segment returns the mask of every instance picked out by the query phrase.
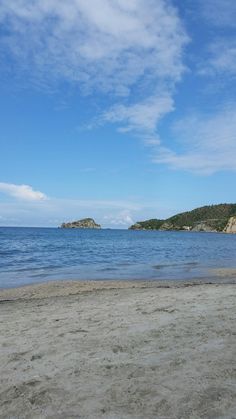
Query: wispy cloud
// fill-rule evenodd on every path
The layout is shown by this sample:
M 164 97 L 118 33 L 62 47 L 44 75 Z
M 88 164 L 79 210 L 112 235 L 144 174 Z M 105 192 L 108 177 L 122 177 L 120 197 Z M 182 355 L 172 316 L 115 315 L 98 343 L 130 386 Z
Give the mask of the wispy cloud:
M 236 2 L 233 0 L 200 0 L 197 6 L 198 12 L 200 9 L 200 14 L 205 20 L 205 22 L 211 30 L 210 37 L 210 41 L 208 41 L 203 50 L 204 57 L 200 57 L 199 68 L 200 66 L 199 74 L 214 77 L 218 76 L 222 79 L 220 83 L 224 85 L 231 81 L 231 77 L 236 75 L 236 44 L 235 40 L 236 20 Z
M 125 132 L 131 132 L 142 136 L 146 143 L 151 144 L 158 144 L 160 141 L 157 132 L 157 125 L 158 123 L 164 115 L 174 110 L 174 105 L 172 97 L 168 94 L 159 97 L 153 96 L 139 103 L 131 105 L 116 105 L 108 111 L 103 114 L 103 118 L 105 121 L 122 124 L 118 131 Z
M 207 23 L 210 23 L 215 26 L 222 27 L 234 27 L 235 29 L 236 23 L 236 4 L 235 0 L 200 0 L 199 4 L 201 8 L 202 16 L 206 19 Z
M 84 93 L 107 93 L 112 107 L 103 114 L 103 122 L 112 122 L 120 126 L 121 131 L 142 135 L 146 142 L 152 143 L 158 141 L 157 124 L 164 115 L 174 109 L 172 95 L 175 84 L 180 80 L 185 70 L 183 59 L 184 48 L 189 40 L 177 11 L 169 0 L 97 0 L 72 0 L 68 3 L 63 0 L 42 0 L 38 2 L 30 2 L 26 0 L 2 0 L 0 7 L 0 21 L 4 29 L 0 44 L 0 52 L 11 55 L 11 59 L 17 60 L 17 70 L 23 74 L 27 73 L 27 80 L 36 80 L 42 84 L 51 85 L 62 80 L 75 84 Z
M 225 85 L 232 80 L 231 79 L 236 76 L 236 43 L 235 38 L 232 39 L 228 37 L 215 40 L 208 45 L 206 53 L 206 59 L 200 65 L 199 74 L 205 76 L 214 76 L 212 77 L 220 76 Z
M 31 186 L 27 185 L 19 185 L 7 183 L 0 182 L 0 192 L 2 192 L 13 197 L 21 200 L 32 201 L 39 201 L 46 200 L 47 196 L 43 193 L 39 191 L 34 190 Z
M 226 170 L 236 170 L 236 104 L 231 104 L 211 115 L 205 115 L 198 114 L 194 116 L 187 117 L 181 120 L 174 126 L 173 131 L 175 139 L 173 148 L 165 148 L 161 147 L 157 149 L 156 154 L 153 161 L 157 163 L 167 164 L 170 168 L 177 169 L 181 169 L 205 175 L 211 174 L 217 171 Z M 175 151 L 176 148 L 183 151 Z

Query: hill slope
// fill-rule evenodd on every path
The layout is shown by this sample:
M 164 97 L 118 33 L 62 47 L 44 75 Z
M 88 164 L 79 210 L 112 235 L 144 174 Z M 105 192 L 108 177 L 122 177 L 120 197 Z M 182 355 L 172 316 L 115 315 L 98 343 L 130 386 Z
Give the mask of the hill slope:
M 225 229 L 230 217 L 236 216 L 236 204 L 221 204 L 215 205 L 201 207 L 196 209 L 175 215 L 165 220 L 154 219 L 145 221 L 141 221 L 137 223 L 130 227 L 130 229 L 155 230 L 181 230 L 204 231 L 222 231 Z

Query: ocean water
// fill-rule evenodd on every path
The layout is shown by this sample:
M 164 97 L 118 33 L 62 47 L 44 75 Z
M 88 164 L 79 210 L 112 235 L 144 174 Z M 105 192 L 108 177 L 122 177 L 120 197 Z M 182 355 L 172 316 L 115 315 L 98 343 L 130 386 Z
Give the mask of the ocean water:
M 85 280 L 116 280 L 120 279 L 131 280 L 139 279 L 154 280 L 174 280 L 204 278 L 211 277 L 211 268 L 236 268 L 236 235 L 231 235 L 212 233 L 170 232 L 118 230 L 92 230 L 41 228 L 10 228 L 1 227 L 0 232 L 0 287 L 12 287 L 52 280 L 68 279 Z

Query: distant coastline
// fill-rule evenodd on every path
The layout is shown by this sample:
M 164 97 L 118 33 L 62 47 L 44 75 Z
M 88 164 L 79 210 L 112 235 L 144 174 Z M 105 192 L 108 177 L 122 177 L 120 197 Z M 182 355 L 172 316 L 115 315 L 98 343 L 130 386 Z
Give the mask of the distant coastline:
M 144 221 L 139 221 L 128 228 L 131 230 L 149 230 L 172 231 L 214 232 L 222 232 L 236 234 L 236 204 L 220 204 L 218 205 L 205 206 L 186 212 L 177 214 L 167 219 L 152 219 Z

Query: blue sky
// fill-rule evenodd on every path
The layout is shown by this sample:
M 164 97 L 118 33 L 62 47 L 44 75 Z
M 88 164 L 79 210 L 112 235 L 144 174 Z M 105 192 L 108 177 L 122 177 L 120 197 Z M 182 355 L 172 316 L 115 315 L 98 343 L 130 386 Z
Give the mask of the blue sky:
M 0 88 L 1 92 L 0 111 L 1 118 L 0 141 L 0 225 L 56 226 L 65 221 L 91 216 L 105 227 L 126 228 L 135 221 L 150 218 L 165 218 L 178 212 L 204 205 L 225 202 L 235 202 L 236 154 L 236 2 L 232 0 L 54 0 L 2 0 L 0 6 Z

